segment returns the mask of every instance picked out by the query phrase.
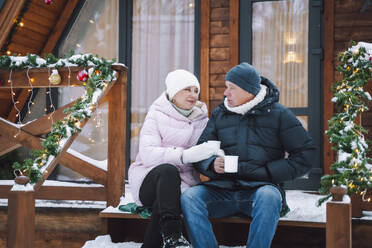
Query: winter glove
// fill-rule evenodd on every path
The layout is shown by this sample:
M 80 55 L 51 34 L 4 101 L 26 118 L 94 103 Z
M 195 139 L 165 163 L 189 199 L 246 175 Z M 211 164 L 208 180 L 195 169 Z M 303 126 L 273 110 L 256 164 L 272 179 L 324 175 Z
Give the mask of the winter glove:
M 220 149 L 217 149 L 215 145 L 205 142 L 204 143 L 197 145 L 183 151 L 182 157 L 182 161 L 184 164 L 198 162 L 207 159 L 213 155 L 214 155 L 218 153 Z

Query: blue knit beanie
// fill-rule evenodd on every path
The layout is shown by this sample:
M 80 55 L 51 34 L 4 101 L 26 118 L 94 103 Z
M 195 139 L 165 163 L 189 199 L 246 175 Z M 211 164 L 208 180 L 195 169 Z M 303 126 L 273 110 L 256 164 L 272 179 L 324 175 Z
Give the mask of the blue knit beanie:
M 259 73 L 256 69 L 256 68 L 249 64 L 245 62 L 242 63 L 234 67 L 226 74 L 225 79 L 227 81 L 229 81 L 237 85 L 241 88 L 250 93 L 254 95 L 257 95 L 260 90 L 260 88 L 261 78 Z

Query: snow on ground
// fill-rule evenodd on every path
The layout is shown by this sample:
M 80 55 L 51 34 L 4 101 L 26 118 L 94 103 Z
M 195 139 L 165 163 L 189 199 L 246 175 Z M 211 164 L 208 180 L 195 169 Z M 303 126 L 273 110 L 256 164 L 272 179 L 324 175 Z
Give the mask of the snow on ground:
M 105 235 L 103 236 L 98 236 L 95 240 L 87 241 L 82 248 L 140 248 L 141 244 L 141 243 L 130 242 L 118 243 L 112 243 L 111 239 L 109 235 Z M 229 247 L 232 248 L 243 248 L 246 246 L 236 246 L 234 247 Z M 227 246 L 220 246 L 220 248 L 227 248 Z
M 326 206 L 325 202 L 320 208 L 316 206 L 317 201 L 322 197 L 314 192 L 308 192 L 297 190 L 286 190 L 287 202 L 291 210 L 286 216 L 281 218 L 281 220 L 292 221 L 317 222 L 325 223 L 326 219 Z M 106 208 L 106 202 L 102 201 L 63 200 L 36 200 L 35 205 L 37 207 L 60 208 L 88 208 L 101 209 L 107 213 L 116 213 L 123 212 L 116 208 L 110 207 Z M 129 242 L 123 243 L 112 243 L 111 239 L 109 235 L 99 236 L 94 240 L 86 241 L 84 248 L 135 248 L 140 247 L 140 243 Z M 46 180 L 44 185 L 53 186 L 64 186 L 68 187 L 77 186 L 102 187 L 102 185 L 89 183 L 79 183 L 65 182 Z M 133 201 L 128 185 L 126 184 L 125 190 L 126 194 L 121 199 L 120 205 L 128 203 Z M 372 212 L 363 211 L 364 216 L 360 219 L 372 221 Z M 0 180 L 0 185 L 6 185 L 13 186 L 14 182 L 13 180 Z M 7 206 L 7 199 L 0 199 L 0 206 Z M 346 196 L 347 197 L 346 202 L 350 199 Z M 242 247 L 234 247 L 236 248 L 241 248 Z M 226 246 L 220 246 L 226 248 Z

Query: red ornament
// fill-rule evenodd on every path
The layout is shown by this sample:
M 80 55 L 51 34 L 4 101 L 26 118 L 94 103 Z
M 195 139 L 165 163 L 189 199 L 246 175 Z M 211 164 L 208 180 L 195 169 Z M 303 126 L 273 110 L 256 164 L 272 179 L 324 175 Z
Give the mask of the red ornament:
M 85 82 L 88 78 L 88 74 L 86 70 L 81 70 L 83 71 L 79 71 L 77 75 L 77 79 L 80 81 Z
M 45 3 L 49 5 L 52 3 L 52 0 L 45 0 Z
M 5 84 L 4 80 L 0 79 L 0 86 L 3 86 Z

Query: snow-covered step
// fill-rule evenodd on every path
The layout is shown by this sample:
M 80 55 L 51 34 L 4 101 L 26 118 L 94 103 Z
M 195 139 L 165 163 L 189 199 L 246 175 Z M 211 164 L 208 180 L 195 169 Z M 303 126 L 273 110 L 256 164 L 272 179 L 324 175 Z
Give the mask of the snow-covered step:
M 317 194 L 314 192 L 308 192 L 297 190 L 286 190 L 287 202 L 291 210 L 286 216 L 281 218 L 278 225 L 292 226 L 313 227 L 325 228 L 326 218 L 326 203 L 319 207 L 316 206 L 317 202 L 322 196 Z M 105 218 L 139 219 L 142 218 L 138 215 L 127 212 L 124 212 L 118 209 L 118 207 L 115 208 L 111 206 L 100 212 L 100 217 Z M 250 223 L 250 219 L 246 219 L 237 217 L 231 217 L 227 218 L 224 218 L 213 220 L 217 222 L 240 223 Z M 131 195 L 128 187 L 126 187 L 126 191 L 125 197 L 122 197 L 119 206 L 124 205 L 134 201 Z

